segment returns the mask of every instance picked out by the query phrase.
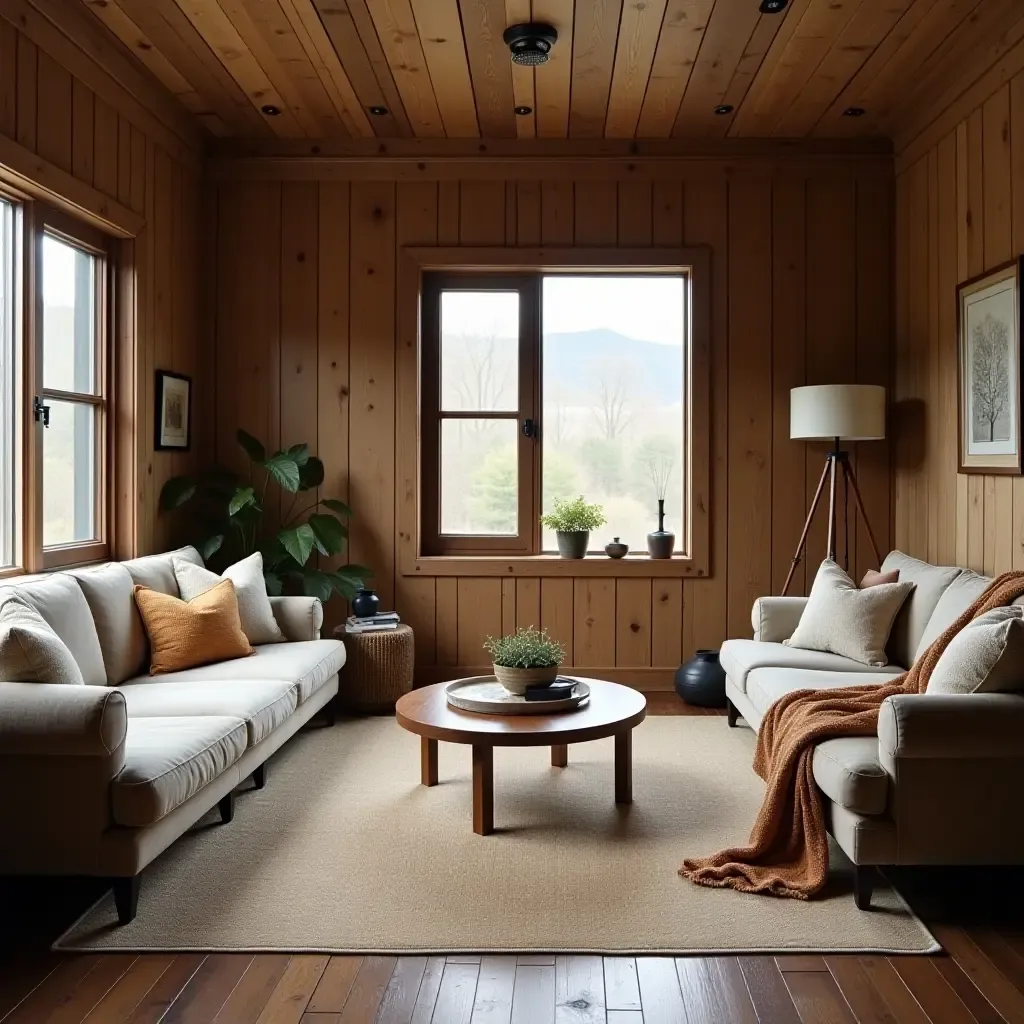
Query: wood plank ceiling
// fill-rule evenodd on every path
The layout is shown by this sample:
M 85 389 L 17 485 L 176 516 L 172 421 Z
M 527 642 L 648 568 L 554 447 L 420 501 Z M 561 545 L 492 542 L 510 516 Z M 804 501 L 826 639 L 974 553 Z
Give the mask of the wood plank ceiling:
M 972 57 L 993 59 L 1024 35 L 1022 0 L 791 0 L 783 14 L 760 14 L 758 0 L 66 0 L 83 4 L 216 136 L 295 139 L 396 138 L 504 138 L 839 137 L 890 134 L 902 115 L 922 104 Z M 550 22 L 560 35 L 548 63 L 535 69 L 513 66 L 501 37 L 506 26 L 530 20 Z M 863 108 L 863 116 L 844 116 L 847 108 Z

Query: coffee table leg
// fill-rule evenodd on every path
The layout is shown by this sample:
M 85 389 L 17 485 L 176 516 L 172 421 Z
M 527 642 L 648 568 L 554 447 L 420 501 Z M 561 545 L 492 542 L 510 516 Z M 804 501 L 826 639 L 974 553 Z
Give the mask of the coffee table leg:
M 489 836 L 493 831 L 493 747 L 473 745 L 472 750 L 473 790 L 473 829 L 476 834 Z
M 568 760 L 568 745 L 565 744 L 551 745 L 551 766 L 563 768 L 567 766 Z
M 615 734 L 615 801 L 619 804 L 627 804 L 632 803 L 632 729 Z
M 438 740 L 421 737 L 421 784 L 428 787 L 436 786 L 438 782 Z

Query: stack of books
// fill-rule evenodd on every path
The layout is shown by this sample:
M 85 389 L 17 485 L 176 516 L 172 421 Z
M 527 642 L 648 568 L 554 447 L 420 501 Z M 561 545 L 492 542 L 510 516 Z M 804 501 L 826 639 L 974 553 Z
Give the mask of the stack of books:
M 346 623 L 346 630 L 350 633 L 361 633 L 396 629 L 399 624 L 400 620 L 397 612 L 387 612 L 371 616 L 362 617 L 348 616 Z

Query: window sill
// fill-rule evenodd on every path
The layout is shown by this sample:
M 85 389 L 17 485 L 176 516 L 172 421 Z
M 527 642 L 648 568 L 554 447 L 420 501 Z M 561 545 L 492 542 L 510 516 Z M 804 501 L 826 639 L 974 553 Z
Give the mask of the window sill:
M 491 555 L 483 556 L 419 556 L 401 568 L 404 576 L 438 577 L 443 576 L 571 577 L 704 578 L 708 576 L 707 567 L 688 557 L 676 556 L 669 559 L 652 559 L 646 555 L 634 554 L 616 560 L 604 555 L 592 554 L 582 559 L 563 559 L 556 555 L 514 556 L 502 558 Z

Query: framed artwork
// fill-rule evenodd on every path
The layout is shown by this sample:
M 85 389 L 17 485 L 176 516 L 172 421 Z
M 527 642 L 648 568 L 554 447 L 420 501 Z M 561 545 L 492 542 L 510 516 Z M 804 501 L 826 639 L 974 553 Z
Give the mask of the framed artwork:
M 1019 475 L 1022 471 L 1022 403 L 1020 290 L 1024 260 L 1024 256 L 959 285 L 957 289 L 958 315 L 958 401 L 959 471 L 964 473 L 1009 474 Z
M 191 377 L 157 369 L 155 401 L 156 416 L 155 449 L 185 451 L 190 449 L 191 417 L 191 392 L 192 382 Z

